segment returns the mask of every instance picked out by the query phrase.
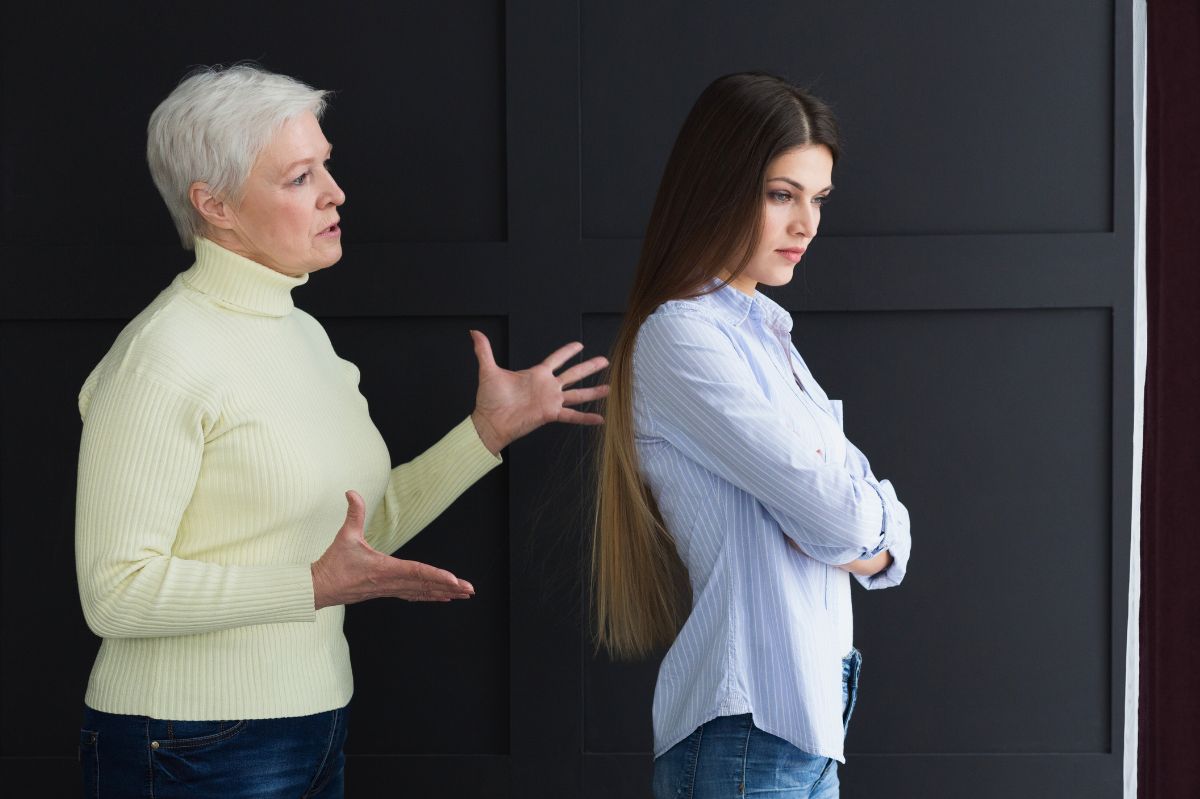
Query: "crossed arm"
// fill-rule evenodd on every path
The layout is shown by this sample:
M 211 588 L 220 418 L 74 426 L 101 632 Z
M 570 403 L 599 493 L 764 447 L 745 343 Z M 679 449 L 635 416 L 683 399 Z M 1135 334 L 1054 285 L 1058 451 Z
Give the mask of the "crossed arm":
M 796 548 L 817 561 L 852 572 L 869 589 L 897 585 L 904 576 L 910 544 L 907 513 L 888 480 L 876 480 L 862 454 L 848 442 L 845 463 L 826 463 L 765 397 L 752 370 L 724 332 L 708 318 L 687 312 L 650 317 L 640 331 L 635 358 L 636 380 L 655 433 L 671 441 L 686 456 L 754 497 Z

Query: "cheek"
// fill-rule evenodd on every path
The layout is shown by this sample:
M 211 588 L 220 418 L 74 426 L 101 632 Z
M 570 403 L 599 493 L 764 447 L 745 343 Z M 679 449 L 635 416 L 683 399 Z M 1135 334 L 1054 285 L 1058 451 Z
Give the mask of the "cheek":
M 769 204 L 764 207 L 761 235 L 761 245 L 763 249 L 773 250 L 776 245 L 773 241 L 786 231 L 788 220 L 787 207 L 774 204 Z
M 289 203 L 279 207 L 273 225 L 276 238 L 285 246 L 300 247 L 308 243 L 311 214 L 307 213 L 305 208 L 295 203 Z

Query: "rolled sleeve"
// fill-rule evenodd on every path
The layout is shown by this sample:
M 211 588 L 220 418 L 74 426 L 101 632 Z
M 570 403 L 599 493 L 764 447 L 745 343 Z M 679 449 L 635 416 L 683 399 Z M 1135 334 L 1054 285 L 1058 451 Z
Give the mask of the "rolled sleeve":
M 874 575 L 868 576 L 855 574 L 854 576 L 863 587 L 872 590 L 895 587 L 901 583 L 906 575 L 912 546 L 910 522 L 908 511 L 898 498 L 890 481 L 884 480 L 879 482 L 879 490 L 884 501 L 885 515 L 885 537 L 888 542 L 886 549 L 891 553 L 892 563 L 887 569 Z

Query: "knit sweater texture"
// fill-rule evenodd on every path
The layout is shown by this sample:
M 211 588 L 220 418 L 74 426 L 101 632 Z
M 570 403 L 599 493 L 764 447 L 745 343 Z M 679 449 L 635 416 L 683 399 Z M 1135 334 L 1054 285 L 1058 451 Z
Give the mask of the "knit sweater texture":
M 85 619 L 102 641 L 84 701 L 95 710 L 168 719 L 206 720 L 287 717 L 314 714 L 346 705 L 354 689 L 341 605 L 315 610 L 310 564 L 326 550 L 346 518 L 345 490 L 358 490 L 367 507 L 366 540 L 378 550 L 392 553 L 434 519 L 464 490 L 500 462 L 481 442 L 469 417 L 417 459 L 395 468 L 358 387 L 358 369 L 336 355 L 321 324 L 292 304 L 291 290 L 308 280 L 283 275 L 199 238 L 195 262 L 127 326 L 85 382 L 78 399 L 83 425 L 78 475 L 76 530 L 77 575 Z

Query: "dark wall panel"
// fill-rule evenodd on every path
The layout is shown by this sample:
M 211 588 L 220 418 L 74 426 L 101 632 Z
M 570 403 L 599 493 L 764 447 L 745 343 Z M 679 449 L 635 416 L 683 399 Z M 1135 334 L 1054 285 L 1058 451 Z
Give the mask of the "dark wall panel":
M 368 756 L 350 754 L 347 760 L 346 797 L 379 797 L 385 799 L 414 796 L 483 797 L 490 799 L 505 799 L 510 796 L 521 796 L 521 790 L 513 791 L 510 786 L 510 770 L 507 758 L 455 756 L 433 758 Z
M 860 699 L 847 743 L 850 753 L 1100 753 L 1108 751 L 1109 731 L 1111 410 L 1101 401 L 1111 383 L 1111 318 L 1106 308 L 1061 310 L 795 314 L 794 341 L 828 394 L 844 401 L 847 436 L 869 455 L 875 474 L 892 480 L 914 519 L 914 548 L 909 577 L 896 591 L 856 592 L 856 646 L 865 653 Z M 612 664 L 600 658 L 587 663 L 585 714 L 588 752 L 650 751 L 649 706 L 656 669 L 652 664 Z M 618 319 L 598 314 L 585 319 L 584 334 L 592 342 L 612 340 Z
M 13 244 L 172 243 L 173 227 L 145 167 L 145 127 L 150 114 L 191 65 L 258 59 L 272 69 L 334 91 L 325 131 L 335 148 L 332 170 L 349 196 L 343 215 L 347 235 L 359 241 L 493 241 L 506 239 L 503 5 L 495 0 L 457 0 L 447 3 L 348 4 L 335 10 L 272 0 L 264 3 L 164 4 L 139 0 L 115 8 L 102 4 L 73 6 L 67 25 L 59 8 L 37 4 L 7 8 L 0 55 L 0 100 L 5 108 L 0 205 L 0 241 Z M 52 43 L 57 57 L 47 57 L 37 42 Z M 434 67 L 452 52 L 454 69 Z
M 72 733 L 82 715 L 83 695 L 99 641 L 85 626 L 77 589 L 74 556 L 74 516 L 77 454 L 82 427 L 76 397 L 85 379 L 125 323 L 106 320 L 81 322 L 50 321 L 0 322 L 0 573 L 0 706 L 3 718 L 21 721 L 0 725 L 0 751 L 6 756 L 74 756 L 77 742 Z
M 1096 753 L 1109 751 L 1111 456 L 1111 408 L 1106 400 L 1111 384 L 1111 314 L 1107 308 L 916 313 L 797 313 L 795 339 L 812 370 L 833 397 L 844 399 L 847 436 L 868 454 L 877 475 L 891 478 L 914 517 L 913 564 L 906 584 L 894 592 L 857 592 L 856 640 L 865 657 L 860 707 L 847 742 L 851 753 Z
M 472 583 L 478 594 L 469 600 L 449 603 L 372 602 L 349 607 L 346 625 L 355 670 L 356 696 L 366 698 L 353 706 L 354 725 L 347 752 L 368 755 L 411 754 L 508 754 L 509 715 L 507 698 L 509 651 L 507 466 L 499 467 L 474 486 L 395 556 L 439 566 Z M 500 353 L 508 346 L 503 318 L 408 318 L 329 319 L 324 323 L 339 354 L 358 365 L 362 374 L 360 387 L 396 464 L 413 459 L 469 414 L 474 403 L 475 365 L 468 329 L 484 331 Z
M 838 187 L 823 223 L 826 235 L 1105 231 L 1111 229 L 1112 3 L 1083 0 L 1055 3 L 966 4 L 948 0 L 907 4 L 872 3 L 800 4 L 778 0 L 766 3 L 695 3 L 582 2 L 581 73 L 583 224 L 585 238 L 640 238 L 672 141 L 695 96 L 716 75 L 756 68 L 790 76 L 836 104 L 847 148 L 834 180 Z

